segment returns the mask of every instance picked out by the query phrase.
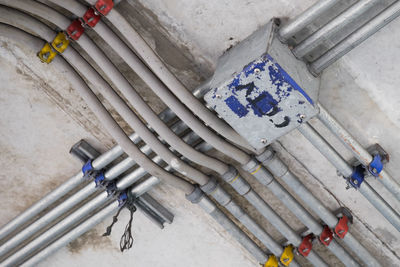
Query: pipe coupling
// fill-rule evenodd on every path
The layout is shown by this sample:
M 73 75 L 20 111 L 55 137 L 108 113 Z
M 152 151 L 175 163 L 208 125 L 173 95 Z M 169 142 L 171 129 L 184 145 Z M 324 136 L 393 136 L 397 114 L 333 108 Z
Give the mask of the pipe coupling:
M 195 204 L 199 203 L 204 196 L 204 194 L 202 190 L 197 186 L 195 186 L 195 188 L 192 192 L 192 193 L 186 195 L 186 199 L 190 201 L 191 203 Z
M 242 195 L 242 196 L 246 194 L 251 190 L 251 186 L 250 185 L 240 174 L 237 169 L 236 170 L 233 166 L 229 166 L 229 170 L 222 177 L 223 179 L 233 187 L 238 194 Z
M 289 170 L 285 163 L 279 158 L 276 152 L 272 150 L 273 149 L 269 147 L 265 152 L 257 156 L 257 159 L 261 161 L 262 165 L 269 169 L 275 177 L 280 178 L 284 176 Z
M 215 178 L 216 177 L 212 177 L 206 185 L 201 186 L 201 189 L 207 194 L 211 196 L 219 203 L 224 206 L 225 206 L 230 203 L 232 199 L 230 195 L 218 184 Z
M 255 158 L 252 158 L 248 163 L 242 166 L 244 170 L 245 170 L 255 177 L 259 182 L 265 186 L 268 186 L 274 179 L 273 175 L 266 169 L 262 166 L 262 164 L 258 162 Z

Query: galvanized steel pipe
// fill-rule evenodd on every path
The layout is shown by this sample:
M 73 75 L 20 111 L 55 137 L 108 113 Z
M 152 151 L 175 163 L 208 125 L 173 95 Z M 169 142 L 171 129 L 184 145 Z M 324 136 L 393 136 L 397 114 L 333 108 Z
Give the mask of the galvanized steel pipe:
M 359 143 L 355 139 L 331 114 L 320 104 L 318 104 L 320 111 L 318 117 L 323 124 L 333 133 L 337 136 L 340 141 L 349 149 L 361 164 L 365 166 L 369 166 L 373 158 L 365 148 Z M 398 182 L 394 180 L 394 179 L 388 172 L 383 169 L 379 175 L 378 181 L 382 183 L 388 191 L 392 193 L 399 202 L 400 200 L 400 186 Z
M 332 64 L 346 54 L 363 42 L 382 28 L 388 24 L 400 15 L 400 2 L 396 2 L 371 20 L 343 40 L 315 61 L 310 64 L 310 71 L 316 75 L 320 74 L 323 70 Z
M 338 218 L 317 199 L 300 181 L 290 170 L 286 164 L 282 161 L 271 147 L 268 147 L 265 152 L 264 152 L 257 157 L 263 165 L 269 169 L 275 177 L 281 180 L 293 190 L 297 195 L 301 199 L 332 229 L 338 224 Z M 347 246 L 351 250 L 358 255 L 365 265 L 373 267 L 381 265 L 357 240 L 356 240 L 349 231 L 342 240 Z
M 298 128 L 301 133 L 328 159 L 338 170 L 344 177 L 349 177 L 353 174 L 353 170 L 350 166 L 334 149 L 328 142 L 311 127 L 308 123 L 304 123 Z M 365 180 L 360 186 L 358 191 L 387 219 L 399 232 L 400 230 L 400 215 L 384 200 L 374 191 Z
M 360 0 L 355 4 L 331 21 L 302 42 L 298 45 L 292 50 L 293 54 L 298 58 L 302 58 L 308 54 L 313 50 L 319 46 L 323 41 L 328 40 L 333 36 L 344 28 L 358 20 L 365 12 L 369 10 L 375 5 L 382 0 Z

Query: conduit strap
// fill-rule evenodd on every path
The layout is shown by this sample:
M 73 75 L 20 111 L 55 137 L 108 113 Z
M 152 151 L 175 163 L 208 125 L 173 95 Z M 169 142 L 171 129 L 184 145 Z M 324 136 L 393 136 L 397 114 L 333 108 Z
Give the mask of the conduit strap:
M 289 244 L 291 245 L 286 246 L 283 251 L 280 258 L 281 263 L 285 266 L 289 266 L 292 261 L 294 257 L 293 249 L 294 249 L 293 245 Z
M 265 263 L 264 267 L 278 267 L 279 265 L 278 259 L 277 259 L 275 255 L 270 255 L 268 258 L 268 259 Z
M 310 235 L 305 236 L 302 241 L 300 245 L 298 247 L 298 251 L 302 256 L 307 257 L 311 251 L 313 246 L 312 242 L 314 238 L 314 235 L 312 234 L 308 234 Z
M 47 64 L 51 63 L 57 54 L 58 53 L 56 52 L 61 53 L 65 51 L 69 45 L 70 41 L 68 39 L 67 35 L 63 32 L 59 32 L 55 37 L 51 43 L 52 44 L 46 43 L 45 43 L 42 49 L 37 54 L 39 58 L 43 63 L 47 63 Z
M 360 165 L 353 167 L 353 172 L 351 176 L 346 178 L 348 185 L 352 186 L 353 188 L 357 189 L 360 187 L 364 180 L 365 176 L 365 170 L 364 166 Z
M 329 245 L 333 239 L 333 233 L 331 229 L 326 225 L 325 225 L 322 232 L 321 233 L 319 237 L 320 240 L 322 244 L 326 245 L 324 246 L 329 246 Z

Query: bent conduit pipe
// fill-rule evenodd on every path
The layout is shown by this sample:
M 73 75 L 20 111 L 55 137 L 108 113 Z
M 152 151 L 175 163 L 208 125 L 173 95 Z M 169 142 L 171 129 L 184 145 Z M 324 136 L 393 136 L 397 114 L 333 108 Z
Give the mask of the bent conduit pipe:
M 270 241 L 270 239 L 268 235 L 257 225 L 246 215 L 244 215 L 243 218 L 247 218 L 248 219 L 244 222 L 251 225 L 250 226 L 257 230 L 263 234 L 264 241 L 266 240 Z M 88 94 L 92 92 L 86 87 L 82 87 L 84 88 L 79 88 L 81 89 L 77 91 L 85 91 L 83 92 L 90 91 L 86 94 Z M 274 242 L 272 244 L 274 247 L 275 245 L 279 247 L 280 247 L 281 251 L 282 249 L 279 245 Z M 272 245 L 266 242 L 265 243 L 266 246 L 270 246 Z M 237 211 L 239 210 L 236 205 L 236 208 L 235 211 Z M 108 114 L 105 110 L 105 114 L 106 114 L 110 115 Z M 88 96 L 93 95 L 94 97 L 93 93 Z M 234 202 L 233 204 L 237 205 Z M 84 94 L 81 95 L 85 96 Z M 102 107 L 103 109 L 105 108 L 103 107 Z M 90 104 L 92 103 L 87 103 Z M 86 88 L 88 89 L 85 89 Z M 243 211 L 242 212 L 243 214 Z M 267 237 L 269 238 L 266 238 Z
M 167 105 L 179 117 L 192 129 L 207 142 L 228 156 L 243 164 L 247 163 L 251 159 L 248 155 L 239 149 L 220 138 L 216 135 L 203 124 L 161 83 L 129 48 L 120 40 L 118 36 L 111 31 L 101 20 L 93 29 L 100 37 L 106 41 L 109 45 L 150 87 Z M 109 77 L 142 116 L 160 136 L 184 156 L 201 165 L 207 167 L 211 167 L 216 170 L 221 174 L 225 173 L 228 169 L 222 170 L 223 167 L 216 165 L 218 162 L 208 157 L 208 160 L 202 155 L 181 143 L 180 139 L 170 133 L 168 128 L 162 123 L 148 106 L 110 62 L 102 52 L 94 53 L 94 44 L 82 39 L 83 35 L 77 42 L 85 50 L 89 53 L 94 61 L 103 68 Z M 86 8 L 75 1 L 50 1 L 54 3 L 78 16 L 85 12 Z M 61 28 L 69 26 L 61 21 L 64 19 L 52 11 L 51 22 L 56 24 Z M 109 73 L 112 68 L 113 73 Z
M 328 11 L 342 0 L 320 0 L 315 4 L 302 13 L 280 29 L 278 36 L 281 41 L 285 43 L 286 41 L 294 36 L 315 20 L 319 18 L 323 13 Z
M 382 0 L 361 0 L 356 3 L 327 24 L 323 27 L 314 33 L 309 37 L 303 41 L 292 50 L 293 54 L 298 58 L 302 58 L 308 54 L 313 50 L 319 46 L 323 41 L 329 39 L 345 27 L 354 23 L 365 12 L 371 9 L 371 8 Z
M 320 218 L 327 224 L 329 228 L 334 229 L 338 222 L 338 218 L 328 209 L 301 183 L 299 178 L 292 173 L 286 164 L 282 161 L 271 147 L 267 147 L 267 149 L 261 154 L 257 156 L 258 160 L 266 167 L 268 168 L 277 179 L 281 179 L 291 189 L 296 193 L 298 197 L 304 201 L 315 213 Z M 355 254 L 359 256 L 360 260 L 367 266 L 375 267 L 376 266 L 381 266 L 379 262 L 367 251 L 349 231 L 342 240 L 347 245 L 348 249 L 352 250 Z
M 131 26 L 121 14 L 116 9 L 112 9 L 105 18 L 111 22 L 128 42 L 130 45 L 147 64 L 160 79 L 178 98 L 183 103 L 195 114 L 218 133 L 234 143 L 253 151 L 255 150 L 237 133 L 227 124 L 216 117 L 216 115 L 209 110 L 185 88 L 181 82 L 171 73 L 167 67 L 144 40 Z M 189 120 L 188 122 L 183 117 L 182 119 L 191 128 L 201 136 L 196 128 L 192 127 Z M 84 1 L 92 6 L 96 3 L 96 0 Z M 208 143 L 213 144 L 207 140 L 206 140 Z M 174 112 L 177 114 L 181 112 Z
M 320 104 L 318 104 L 320 111 L 318 115 L 318 119 L 345 145 L 352 153 L 362 165 L 367 166 L 372 162 L 373 158 L 371 154 L 359 143 L 355 139 L 331 114 Z M 387 190 L 393 194 L 398 201 L 400 201 L 400 184 L 394 180 L 394 179 L 388 172 L 383 169 L 379 175 L 378 181 L 382 183 Z M 400 2 L 398 2 L 396 6 L 400 6 Z
M 258 206 L 260 206 L 260 203 L 258 203 Z M 293 243 L 300 243 L 296 241 L 296 242 Z M 312 257 L 311 255 L 310 260 Z
M 283 233 L 289 240 L 298 245 L 299 245 L 301 240 L 298 236 L 298 239 L 293 239 L 292 237 L 297 234 L 288 227 L 282 227 L 286 225 L 283 220 L 279 216 L 275 214 L 275 220 L 271 221 L 277 229 Z M 183 170 L 182 173 L 186 174 L 190 178 L 201 185 L 205 185 L 204 179 L 202 180 L 199 179 L 198 171 L 190 167 Z M 312 253 L 308 257 L 309 261 L 314 261 L 315 265 L 318 266 L 324 265 L 323 261 Z M 116 103 L 111 100 L 114 95 L 109 95 L 105 92 L 101 91 L 103 95 L 105 95 L 108 100 L 116 107 L 117 111 L 119 111 L 118 107 L 113 103 Z M 168 162 L 174 167 L 173 160 L 177 158 L 171 154 L 170 160 L 164 158 L 167 156 L 160 155 L 164 160 Z M 144 131 L 144 134 L 141 134 L 146 143 L 152 143 L 153 146 L 154 140 L 148 141 L 146 139 L 150 133 Z M 265 202 L 260 202 L 261 198 L 258 197 L 257 207 L 264 206 L 272 211 L 269 207 Z M 141 131 L 138 125 L 135 125 L 134 127 L 138 133 Z M 64 57 L 68 58 L 67 55 L 68 50 L 63 53 Z M 267 219 L 271 217 L 264 215 Z M 124 105 L 120 101 L 119 105 Z M 125 116 L 129 112 L 125 112 Z M 179 164 L 183 166 L 182 162 Z M 148 129 L 143 126 L 142 128 Z M 225 168 L 228 168 L 227 164 Z M 130 122 L 132 121 L 126 120 Z
M 298 128 L 302 135 L 308 139 L 338 170 L 344 177 L 350 177 L 354 171 L 351 167 L 334 149 L 328 142 L 307 123 L 304 123 Z M 378 194 L 365 180 L 360 186 L 358 190 L 395 228 L 400 232 L 400 215 L 380 196 Z
M 315 61 L 311 63 L 309 68 L 312 73 L 318 75 L 326 68 L 335 62 L 343 56 L 363 42 L 375 33 L 391 22 L 400 15 L 400 2 L 396 2 L 387 8 L 382 12 L 359 29 L 354 32 L 319 58 Z

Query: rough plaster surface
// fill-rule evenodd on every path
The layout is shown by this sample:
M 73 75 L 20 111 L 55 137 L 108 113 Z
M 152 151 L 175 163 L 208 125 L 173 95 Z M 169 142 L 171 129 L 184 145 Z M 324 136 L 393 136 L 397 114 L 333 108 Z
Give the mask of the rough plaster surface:
M 1 147 L 2 167 L 5 175 L 1 177 L 2 188 L 10 188 L 0 195 L 1 201 L 8 201 L 9 205 L 0 212 L 0 220 L 4 223 L 76 171 L 79 165 L 67 155 L 70 145 L 82 138 L 101 142 L 107 146 L 111 143 L 107 136 L 99 136 L 99 132 L 91 132 L 81 123 L 77 123 L 73 113 L 43 89 L 42 79 L 63 96 L 59 100 L 67 99 L 74 103 L 79 99 L 71 90 L 59 84 L 67 84 L 63 77 L 52 78 L 56 71 L 46 69 L 20 45 L 8 49 L 3 41 L 0 56 L 2 90 L 0 96 L 2 117 L 0 121 L 1 144 L 14 144 L 8 148 Z M 243 39 L 274 16 L 294 16 L 316 1 L 220 1 L 154 0 L 138 1 L 128 0 L 120 4 L 129 20 L 141 33 L 179 78 L 190 88 L 212 73 L 217 59 L 226 49 Z M 139 213 L 135 214 L 134 227 L 135 245 L 133 250 L 121 255 L 118 249 L 119 236 L 128 217 L 125 211 L 110 240 L 99 237 L 111 219 L 100 225 L 42 263 L 43 266 L 57 266 L 86 265 L 110 266 L 117 263 L 122 266 L 256 266 L 254 260 L 214 222 L 199 209 L 185 201 L 180 193 L 166 186 L 153 190 L 154 195 L 176 215 L 174 223 L 163 230 L 158 229 Z M 398 171 L 400 159 L 398 153 L 398 132 L 400 114 L 396 106 L 400 97 L 396 87 L 398 79 L 397 50 L 400 45 L 400 36 L 392 34 L 400 25 L 400 21 L 395 21 L 352 52 L 324 73 L 321 91 L 321 101 L 365 146 L 378 142 L 392 155 L 388 168 L 393 175 Z M 345 191 L 343 180 L 337 176 L 335 169 L 296 131 L 281 139 L 274 147 L 311 191 L 330 209 L 334 210 L 343 205 L 350 207 L 356 218 L 351 232 L 386 266 L 399 266 L 400 236 L 357 192 Z M 304 226 L 290 214 L 270 192 L 251 178 L 247 177 L 256 190 L 297 231 Z M 240 203 L 272 236 L 279 240 L 283 237 L 244 200 L 238 197 Z M 19 66 L 17 58 L 24 58 L 24 70 L 28 66 L 41 78 L 29 79 L 8 65 Z M 352 155 L 317 122 L 312 122 L 349 160 Z M 337 259 L 319 245 L 317 249 L 332 266 L 341 266 Z M 22 203 L 9 200 L 11 195 L 23 191 L 29 192 Z M 152 103 L 156 103 L 132 74 L 131 79 Z M 21 126 L 30 131 L 38 131 L 37 135 L 27 139 Z M 30 108 L 29 102 L 36 98 L 40 99 L 37 111 Z M 385 191 L 377 181 L 370 182 L 380 193 Z M 42 162 L 53 162 L 54 158 L 58 165 L 51 164 L 43 166 Z M 17 171 L 12 167 L 18 164 L 25 166 Z M 37 88 L 34 94 L 26 88 Z M 42 156 L 32 158 L 33 152 Z M 299 259 L 304 266 L 308 263 Z M 27 176 L 31 179 L 20 179 Z

